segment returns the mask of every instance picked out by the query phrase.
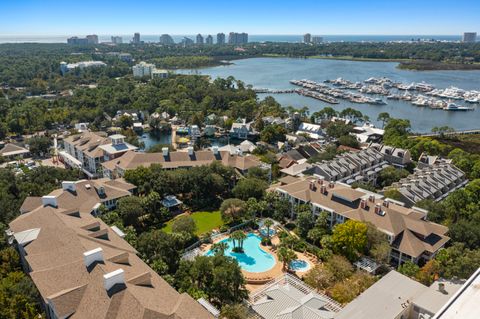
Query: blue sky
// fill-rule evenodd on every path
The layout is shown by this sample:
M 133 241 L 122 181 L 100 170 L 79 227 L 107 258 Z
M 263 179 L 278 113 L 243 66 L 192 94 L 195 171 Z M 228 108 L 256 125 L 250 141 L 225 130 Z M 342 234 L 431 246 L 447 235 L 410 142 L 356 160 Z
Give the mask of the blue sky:
M 159 34 L 163 33 L 178 34 L 215 33 L 219 32 L 242 31 L 252 34 L 302 34 L 306 32 L 328 35 L 346 34 L 415 35 L 455 35 L 467 31 L 480 31 L 480 0 L 459 0 L 453 1 L 433 0 L 381 0 L 345 0 L 297 0 L 293 1 L 253 0 L 229 1 L 185 0 L 181 1 L 145 0 L 103 0 L 65 1 L 43 0 L 0 0 L 0 35 L 63 35 L 76 34 L 81 35 L 95 33 L 100 35 L 141 33 L 146 34 Z

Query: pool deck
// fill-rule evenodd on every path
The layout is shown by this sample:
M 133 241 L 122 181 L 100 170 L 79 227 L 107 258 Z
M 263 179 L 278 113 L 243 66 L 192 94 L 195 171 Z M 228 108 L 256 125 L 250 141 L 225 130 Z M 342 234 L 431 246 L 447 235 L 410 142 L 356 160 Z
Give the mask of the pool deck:
M 242 273 L 247 283 L 246 288 L 251 292 L 252 292 L 262 287 L 267 283 L 282 275 L 286 272 L 283 268 L 283 263 L 279 261 L 277 255 L 275 247 L 277 247 L 280 243 L 278 236 L 271 236 L 272 246 L 264 246 L 260 245 L 260 248 L 266 252 L 270 253 L 275 259 L 275 263 L 274 267 L 267 271 L 263 272 L 249 272 L 242 269 Z M 297 256 L 297 259 L 305 260 L 310 266 L 304 271 L 294 271 L 292 272 L 300 278 L 318 263 L 315 256 L 299 252 L 295 252 Z M 215 239 L 212 244 L 203 245 L 201 248 L 203 252 L 209 251 L 212 245 L 228 237 L 228 234 Z M 254 231 L 255 234 L 259 235 L 258 231 Z

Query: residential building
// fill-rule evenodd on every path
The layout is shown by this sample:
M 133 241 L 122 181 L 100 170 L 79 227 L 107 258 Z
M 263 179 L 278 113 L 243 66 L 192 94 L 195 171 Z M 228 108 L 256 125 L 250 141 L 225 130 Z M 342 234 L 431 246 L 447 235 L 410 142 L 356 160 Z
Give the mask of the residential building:
M 137 64 L 132 67 L 134 77 L 152 77 L 152 73 L 156 68 L 154 64 L 143 62 L 145 61 L 141 61 L 141 62 Z
M 323 42 L 323 37 L 317 36 L 313 36 L 312 39 L 312 43 L 315 44 L 319 44 Z
M 320 177 L 328 181 L 336 182 L 335 181 L 351 184 L 355 182 L 370 182 L 375 183 L 376 177 L 381 170 L 389 166 L 389 164 L 381 153 L 371 147 L 357 152 L 349 152 L 343 153 L 337 156 L 332 160 L 319 163 L 315 163 L 313 167 L 309 171 L 309 173 Z
M 88 39 L 86 38 L 79 38 L 75 36 L 67 39 L 67 43 L 73 45 L 84 45 L 88 44 Z
M 99 43 L 98 38 L 98 36 L 94 34 L 95 35 L 87 35 L 86 37 L 88 44 L 97 44 Z
M 303 42 L 306 43 L 311 43 L 311 34 L 309 33 L 305 33 L 307 34 L 304 34 L 303 38 Z
M 281 117 L 265 116 L 266 117 L 262 117 L 262 120 L 265 125 L 279 125 L 285 127 L 286 125 L 286 120 L 282 119 Z
M 409 150 L 398 148 L 386 145 L 378 144 L 371 144 L 370 148 L 371 147 L 375 149 L 380 152 L 383 156 L 385 161 L 394 166 L 399 168 L 403 168 L 412 162 L 411 158 L 411 154 Z
M 299 178 L 284 185 L 274 187 L 270 189 L 282 195 L 291 202 L 291 217 L 295 219 L 297 206 L 304 203 L 310 206 L 313 214 L 317 216 L 322 212 L 327 212 L 330 228 L 339 223 L 343 223 L 349 219 L 372 224 L 380 231 L 386 234 L 391 248 L 390 255 L 391 263 L 397 265 L 409 261 L 416 263 L 432 259 L 437 253 L 449 240 L 447 227 L 431 222 L 427 220 L 427 211 L 415 207 L 407 208 L 402 203 L 359 188 L 353 190 L 348 184 L 328 182 L 320 178 L 309 177 L 307 178 Z
M 163 44 L 168 45 L 174 44 L 174 41 L 172 37 L 168 34 L 163 34 L 160 36 L 159 43 Z
M 340 305 L 328 297 L 316 291 L 298 279 L 288 274 L 285 274 L 261 289 L 254 292 L 250 297 L 248 304 L 251 310 L 255 312 L 260 318 L 267 319 L 294 318 L 325 319 L 330 319 L 334 318 L 337 312 L 342 309 Z
M 115 44 L 122 44 L 123 42 L 123 38 L 120 36 L 111 36 L 111 42 Z
M 353 132 L 351 134 L 355 136 L 358 141 L 358 142 L 363 143 L 378 142 L 382 139 L 384 134 L 384 130 L 382 129 L 376 128 L 373 124 L 365 123 L 361 126 L 356 126 L 353 128 Z
M 205 40 L 205 43 L 208 45 L 212 45 L 213 43 L 213 39 L 212 35 L 208 35 Z
M 231 138 L 243 139 L 247 139 L 253 135 L 257 134 L 253 127 L 253 122 L 246 123 L 246 119 L 242 119 L 241 122 L 237 122 L 233 123 L 229 133 Z
M 95 67 L 103 67 L 107 65 L 107 64 L 101 61 L 81 61 L 83 62 L 71 63 L 61 62 L 60 65 L 60 70 L 63 76 L 64 75 L 70 71 L 78 68 L 81 69 Z
M 181 42 L 184 47 L 190 46 L 194 44 L 194 41 L 191 39 L 187 37 L 186 38 L 185 36 Z
M 423 151 L 419 158 L 417 164 L 417 168 L 420 169 L 431 167 L 441 164 L 452 164 L 452 159 L 446 159 L 439 156 L 431 156 L 424 152 Z
M 124 136 L 119 134 L 108 137 L 106 135 L 87 131 L 80 134 L 71 136 L 64 139 L 64 151 L 60 153 L 61 160 L 65 163 L 70 163 L 77 167 L 81 168 L 84 173 L 90 177 L 97 177 L 102 175 L 101 170 L 102 168 L 100 164 L 105 161 L 111 160 L 120 156 L 124 153 L 130 150 L 135 150 L 138 148 L 125 142 L 124 141 Z
M 313 165 L 306 162 L 300 162 L 298 163 L 288 164 L 286 168 L 282 169 L 280 172 L 283 174 L 290 176 L 300 177 L 304 176 L 307 172 L 311 170 Z
M 155 68 L 151 73 L 151 78 L 161 78 L 163 79 L 168 78 L 169 72 L 167 70 L 161 69 L 157 69 Z
M 220 45 L 224 45 L 225 43 L 225 34 L 223 33 L 218 33 L 217 36 L 217 44 Z
M 29 150 L 23 147 L 10 143 L 8 143 L 3 146 L 0 150 L 0 158 L 3 158 L 9 161 L 15 160 L 17 158 L 24 158 L 29 156 L 30 154 Z
M 248 43 L 248 34 L 246 33 L 242 33 L 230 32 L 229 35 L 228 43 L 231 44 L 244 44 Z
M 401 195 L 401 201 L 405 202 L 409 207 L 422 200 L 431 199 L 435 201 L 439 201 L 445 198 L 452 192 L 460 188 L 465 186 L 468 182 L 465 175 L 462 171 L 452 164 L 445 163 L 441 163 L 433 166 L 427 167 L 420 169 L 415 169 L 414 173 L 404 178 L 397 182 L 393 183 L 390 187 L 398 190 Z
M 323 138 L 324 134 L 324 133 L 320 125 L 310 123 L 302 122 L 298 128 L 296 134 L 297 135 L 304 134 L 302 135 L 307 135 L 309 138 L 314 139 L 319 139 Z
M 147 153 L 128 151 L 122 156 L 112 161 L 108 161 L 102 164 L 104 176 L 112 179 L 124 176 L 125 171 L 137 168 L 141 166 L 148 167 L 154 164 L 160 164 L 163 169 L 170 169 L 188 168 L 197 166 L 208 165 L 214 162 L 219 162 L 226 166 L 235 168 L 239 173 L 246 174 L 251 167 L 258 167 L 270 170 L 270 166 L 263 163 L 256 157 L 252 155 L 243 156 L 239 154 L 231 154 L 227 151 L 220 151 L 218 147 L 214 147 L 210 150 L 194 151 L 192 146 L 185 151 L 180 151 L 170 152 L 167 148 L 163 148 L 162 153 Z
M 141 40 L 140 42 L 140 33 L 134 33 L 134 38 L 133 36 L 132 43 L 135 44 L 140 44 Z
M 201 45 L 205 44 L 204 43 L 204 39 L 202 35 L 201 34 L 197 34 L 196 39 L 196 44 Z
M 13 245 L 17 248 L 24 271 L 28 273 L 39 292 L 44 310 L 49 319 L 65 318 L 147 318 L 213 319 L 212 315 L 201 305 L 185 293 L 180 294 L 137 256 L 137 251 L 122 238 L 126 235 L 116 226 L 110 227 L 100 219 L 93 216 L 100 205 L 106 201 L 115 201 L 119 198 L 129 195 L 133 185 L 120 181 L 85 181 L 63 182 L 61 188 L 44 197 L 23 214 L 9 224 L 10 228 L 7 232 Z
M 132 62 L 133 58 L 132 60 L 132 55 L 129 53 L 120 53 L 118 56 L 120 60 L 124 61 L 125 62 Z
M 396 271 L 392 270 L 365 291 L 336 314 L 335 319 L 370 319 L 374 318 L 389 319 L 424 319 L 431 318 L 449 298 L 450 298 L 461 288 L 461 282 L 455 281 L 438 280 L 429 287 L 426 286 Z
M 464 319 L 475 319 L 479 317 L 478 304 L 478 300 L 480 300 L 480 291 L 478 288 L 480 285 L 480 267 L 465 283 L 447 302 L 441 309 L 436 312 L 432 319 L 455 319 L 459 318 Z
M 463 34 L 462 41 L 462 42 L 469 43 L 475 43 L 477 38 L 477 33 L 475 32 L 466 32 Z

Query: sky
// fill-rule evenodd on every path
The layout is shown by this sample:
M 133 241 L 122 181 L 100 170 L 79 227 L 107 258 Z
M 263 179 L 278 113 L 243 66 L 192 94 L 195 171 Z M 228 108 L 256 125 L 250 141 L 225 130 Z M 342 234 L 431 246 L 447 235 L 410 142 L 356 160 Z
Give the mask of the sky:
M 131 34 L 136 31 L 145 34 L 213 34 L 232 31 L 263 35 L 281 35 L 309 33 L 323 35 L 457 35 L 467 31 L 475 31 L 480 33 L 480 0 L 457 0 L 453 1 L 437 0 L 405 0 L 401 1 L 395 0 L 297 0 L 293 1 L 253 0 L 222 1 L 194 0 L 129 0 L 86 0 L 82 1 L 28 0 L 0 0 L 0 35 L 77 35 L 96 34 L 100 35 Z

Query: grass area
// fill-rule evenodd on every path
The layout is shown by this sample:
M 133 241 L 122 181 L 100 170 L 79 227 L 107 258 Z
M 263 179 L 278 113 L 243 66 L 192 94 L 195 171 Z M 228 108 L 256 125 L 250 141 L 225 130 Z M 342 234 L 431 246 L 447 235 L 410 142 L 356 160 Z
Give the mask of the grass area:
M 196 212 L 189 215 L 195 220 L 197 227 L 196 235 L 201 235 L 210 231 L 214 229 L 220 228 L 224 223 L 221 217 L 220 211 L 214 211 L 210 212 Z M 172 233 L 172 226 L 175 219 L 184 215 L 181 215 L 174 218 L 166 223 L 162 230 L 168 233 Z

